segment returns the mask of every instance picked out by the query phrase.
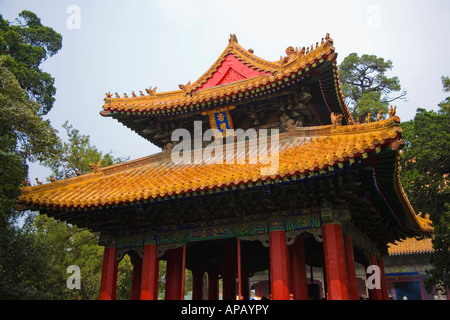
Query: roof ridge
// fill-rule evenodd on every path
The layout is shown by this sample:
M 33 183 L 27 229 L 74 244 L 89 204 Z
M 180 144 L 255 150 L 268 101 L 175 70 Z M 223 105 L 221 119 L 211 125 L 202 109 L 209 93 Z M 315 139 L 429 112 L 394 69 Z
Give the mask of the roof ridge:
M 333 41 L 327 32 L 326 38 L 322 38 L 322 43 L 316 42 L 316 48 L 312 44 L 311 47 L 295 48 L 291 46 L 286 49 L 286 57 L 281 56 L 279 60 L 271 62 L 255 55 L 250 51 L 238 44 L 237 39 L 235 35 L 231 35 L 227 46 L 219 57 L 196 81 L 191 84 L 190 80 L 186 85 L 179 85 L 181 90 L 176 90 L 158 93 L 155 88 L 144 89 L 149 95 L 145 95 L 141 90 L 138 97 L 133 90 L 130 98 L 125 92 L 124 97 L 120 97 L 116 92 L 114 97 L 110 92 L 106 93 L 104 108 L 111 103 L 123 103 L 135 101 L 147 101 L 158 100 L 158 98 L 171 97 L 179 95 L 183 99 L 186 95 L 191 95 L 194 91 L 198 91 L 204 83 L 208 81 L 224 61 L 227 55 L 232 54 L 239 60 L 251 68 L 270 73 L 273 76 L 281 75 L 294 69 L 299 65 L 308 64 L 308 62 L 312 62 L 316 59 L 322 57 L 325 53 L 334 52 Z M 259 76 L 253 77 L 242 80 L 254 79 Z

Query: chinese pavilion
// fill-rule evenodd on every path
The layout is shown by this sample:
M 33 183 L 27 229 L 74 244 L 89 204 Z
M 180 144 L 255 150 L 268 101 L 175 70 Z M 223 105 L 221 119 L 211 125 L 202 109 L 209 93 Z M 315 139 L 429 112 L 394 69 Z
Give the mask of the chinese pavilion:
M 327 300 L 358 299 L 355 271 L 355 264 L 380 266 L 382 288 L 369 290 L 371 299 L 387 299 L 388 295 L 382 257 L 388 254 L 387 244 L 410 237 L 422 237 L 430 234 L 420 224 L 402 188 L 399 178 L 399 151 L 404 143 L 399 119 L 393 109 L 386 120 L 355 122 L 346 106 L 340 86 L 333 40 L 327 35 L 321 42 L 306 48 L 289 47 L 279 61 L 271 62 L 257 57 L 252 49 L 243 49 L 234 34 L 230 36 L 227 47 L 215 62 L 198 80 L 179 86 L 180 90 L 158 93 L 154 87 L 122 97 L 108 93 L 100 115 L 115 119 L 162 149 L 161 153 L 104 168 L 97 164 L 91 173 L 42 185 L 22 188 L 19 203 L 23 208 L 36 210 L 60 220 L 100 233 L 100 244 L 105 246 L 100 299 L 115 299 L 117 264 L 128 253 L 134 265 L 132 299 L 157 299 L 159 259 L 167 260 L 165 298 L 169 300 L 183 299 L 185 268 L 193 271 L 193 299 L 200 299 L 205 272 L 208 280 L 208 299 L 218 299 L 218 278 L 223 280 L 223 299 L 249 299 L 249 275 L 269 269 L 270 297 L 275 300 L 308 299 L 308 285 L 306 281 L 306 265 L 324 268 Z M 266 163 L 248 161 L 252 149 L 234 147 L 230 150 L 247 157 L 243 163 L 221 163 L 207 161 L 174 162 L 171 157 L 178 144 L 171 139 L 173 131 L 182 127 L 194 135 L 192 155 L 207 148 L 205 141 L 196 144 L 194 130 L 200 126 L 202 132 L 212 127 L 225 136 L 233 136 L 233 129 L 255 129 L 260 135 L 269 134 L 279 142 L 277 170 L 265 171 Z M 257 137 L 248 135 L 247 146 Z

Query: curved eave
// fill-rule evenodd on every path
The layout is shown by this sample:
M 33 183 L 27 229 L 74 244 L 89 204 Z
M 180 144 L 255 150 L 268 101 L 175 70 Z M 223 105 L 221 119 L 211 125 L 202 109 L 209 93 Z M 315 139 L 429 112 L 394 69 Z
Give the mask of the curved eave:
M 365 184 L 372 187 L 370 198 L 374 206 L 378 208 L 386 224 L 395 224 L 402 232 L 405 238 L 415 236 L 427 236 L 431 234 L 431 230 L 422 226 L 419 222 L 413 209 L 401 185 L 399 174 L 399 155 L 397 147 L 401 139 L 401 134 L 392 141 L 389 146 L 380 153 L 365 162 L 365 164 L 370 171 L 365 173 L 365 180 L 372 181 Z

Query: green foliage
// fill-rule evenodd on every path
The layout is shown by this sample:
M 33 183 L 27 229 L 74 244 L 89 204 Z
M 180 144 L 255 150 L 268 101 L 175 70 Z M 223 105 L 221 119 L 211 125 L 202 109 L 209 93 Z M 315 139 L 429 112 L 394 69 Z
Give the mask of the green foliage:
M 89 230 L 64 223 L 45 216 L 40 215 L 34 217 L 32 225 L 35 233 L 46 248 L 49 256 L 50 264 L 54 269 L 48 282 L 53 282 L 53 291 L 59 299 L 84 299 L 91 300 L 98 299 L 100 290 L 103 256 L 104 248 L 98 245 L 98 234 L 91 233 Z M 102 158 L 102 166 L 107 166 L 122 162 L 125 158 L 114 158 L 110 153 L 104 154 L 95 147 L 91 145 L 89 136 L 82 134 L 66 121 L 63 125 L 69 140 L 58 145 L 57 152 L 40 161 L 52 170 L 52 176 L 58 179 L 62 179 L 91 172 L 90 163 L 97 163 Z M 117 299 L 129 299 L 131 287 L 132 273 L 132 265 L 128 256 L 119 263 L 117 287 Z M 67 289 L 66 282 L 69 275 L 65 272 L 70 265 L 77 265 L 81 272 L 81 289 Z
M 441 212 L 444 203 L 447 198 L 445 189 L 450 180 L 448 174 L 450 171 L 450 115 L 446 113 L 438 113 L 419 108 L 414 119 L 410 121 L 402 123 L 403 134 L 406 144 L 401 158 L 402 174 L 402 181 L 410 199 L 417 211 L 427 212 L 431 214 Z
M 48 278 L 51 274 L 50 266 L 47 261 L 47 256 L 45 248 L 37 240 L 35 236 L 26 230 L 22 230 L 18 228 L 13 224 L 3 225 L 0 231 L 0 299 L 51 299 L 52 291 L 47 287 L 46 283 Z
M 365 121 L 364 120 L 370 113 L 371 121 L 375 120 L 378 116 L 380 111 L 382 112 L 383 119 L 389 110 L 388 104 L 381 101 L 380 97 L 382 93 L 378 92 L 367 92 L 362 95 L 360 100 L 357 103 L 353 111 L 353 116 L 358 117 L 359 115 L 361 123 Z
M 51 299 L 55 297 L 53 288 L 49 287 L 48 280 L 52 275 L 52 267 L 47 260 L 47 247 L 36 237 L 35 233 L 27 229 L 18 228 L 16 224 L 21 214 L 14 210 L 20 191 L 20 186 L 27 176 L 28 172 L 27 161 L 38 161 L 53 155 L 59 142 L 56 132 L 47 121 L 40 117 L 52 107 L 54 94 L 53 79 L 37 67 L 47 57 L 57 52 L 61 46 L 61 38 L 58 43 L 56 33 L 48 27 L 42 26 L 36 15 L 28 11 L 23 11 L 20 15 L 22 20 L 18 20 L 18 25 L 12 25 L 0 16 L 0 180 L 0 299 Z
M 430 293 L 433 286 L 435 286 L 440 294 L 444 294 L 450 287 L 450 252 L 449 248 L 450 240 L 450 204 L 446 203 L 443 211 L 438 220 L 434 222 L 434 233 L 435 235 L 432 241 L 435 252 L 430 258 L 430 262 L 434 267 L 428 271 L 428 276 L 424 281 L 425 286 Z
M 443 289 L 450 286 L 450 256 L 449 252 L 450 242 L 450 141 L 450 113 L 442 112 L 428 111 L 418 108 L 414 120 L 402 123 L 403 134 L 406 144 L 401 157 L 401 180 L 410 201 L 416 212 L 429 213 L 434 227 L 434 236 L 433 241 L 434 252 L 430 261 L 433 266 L 426 281 L 426 286 L 429 291 L 433 285 Z
M 446 112 L 450 112 L 450 97 L 447 97 L 446 100 L 442 101 L 439 105 L 442 111 Z M 443 91 L 446 92 L 450 92 L 450 78 L 448 77 L 444 77 L 444 76 L 440 79 L 442 79 L 442 83 L 444 88 Z
M 388 77 L 385 73 L 393 68 L 393 63 L 389 60 L 385 61 L 383 58 L 372 55 L 363 54 L 360 58 L 357 53 L 350 53 L 339 66 L 339 73 L 341 88 L 354 117 L 359 116 L 362 120 L 371 112 L 372 119 L 376 119 L 379 111 L 387 112 L 389 103 L 398 99 L 404 99 L 407 91 L 403 91 L 397 96 L 391 98 L 391 93 L 401 91 L 401 86 L 398 77 Z
M 4 59 L 5 66 L 9 69 L 19 82 L 21 87 L 25 90 L 30 100 L 36 101 L 39 105 L 39 114 L 47 114 L 53 106 L 56 89 L 54 86 L 54 80 L 51 75 L 39 69 L 39 65 L 47 58 L 57 53 L 62 48 L 62 36 L 51 28 L 41 24 L 40 19 L 32 12 L 25 10 L 20 13 L 15 24 L 8 22 L 0 15 L 0 54 Z
M 53 155 L 59 142 L 56 132 L 51 126 L 49 122 L 42 119 L 38 114 L 39 104 L 29 100 L 26 94 L 14 76 L 5 65 L 5 58 L 0 55 L 0 102 L 1 108 L 0 119 L 0 212 L 4 220 L 11 211 L 16 202 L 20 185 L 26 179 L 28 168 L 25 161 L 37 161 Z
M 76 129 L 66 121 L 63 125 L 63 127 L 66 131 L 68 136 L 68 141 L 61 144 L 58 147 L 57 153 L 48 157 L 40 162 L 52 170 L 54 176 L 57 180 L 88 173 L 92 171 L 90 164 L 97 164 L 101 158 L 102 167 L 108 166 L 128 160 L 128 158 L 115 158 L 109 153 L 104 154 L 95 147 L 90 144 L 89 136 L 80 134 L 79 130 Z

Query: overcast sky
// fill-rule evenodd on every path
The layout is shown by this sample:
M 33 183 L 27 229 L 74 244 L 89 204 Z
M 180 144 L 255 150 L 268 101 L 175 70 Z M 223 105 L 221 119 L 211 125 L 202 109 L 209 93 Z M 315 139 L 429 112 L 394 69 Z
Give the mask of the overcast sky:
M 393 61 L 394 67 L 390 74 L 398 76 L 402 87 L 407 90 L 407 102 L 395 102 L 397 113 L 403 122 L 412 119 L 418 107 L 438 110 L 438 104 L 448 95 L 442 91 L 441 75 L 450 75 L 449 53 L 450 5 L 449 0 L 327 1 L 287 1 L 239 0 L 215 1 L 135 0 L 123 1 L 101 0 L 80 1 L 68 0 L 0 0 L 0 12 L 6 20 L 13 21 L 22 10 L 27 9 L 37 14 L 44 25 L 51 27 L 63 35 L 63 46 L 59 53 L 45 61 L 42 68 L 54 77 L 57 90 L 55 104 L 48 117 L 55 128 L 62 132 L 62 124 L 67 120 L 82 133 L 91 136 L 91 143 L 104 152 L 113 151 L 114 156 L 129 156 L 133 159 L 152 154 L 160 150 L 116 121 L 99 115 L 106 92 L 131 93 L 156 85 L 158 92 L 178 90 L 178 84 L 193 82 L 203 74 L 226 48 L 230 34 L 235 33 L 241 46 L 254 49 L 254 54 L 269 61 L 278 60 L 288 46 L 300 47 L 313 45 L 329 32 L 334 41 L 339 63 L 350 53 L 373 54 Z M 43 182 L 50 172 L 35 165 L 30 167 L 30 182 L 37 177 Z

